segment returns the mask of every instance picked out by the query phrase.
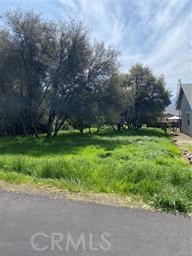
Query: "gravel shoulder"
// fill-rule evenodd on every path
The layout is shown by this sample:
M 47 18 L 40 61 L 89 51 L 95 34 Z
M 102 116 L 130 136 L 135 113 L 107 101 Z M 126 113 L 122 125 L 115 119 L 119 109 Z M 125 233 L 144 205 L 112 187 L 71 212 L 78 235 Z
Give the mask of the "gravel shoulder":
M 83 192 L 73 192 L 60 190 L 56 188 L 52 187 L 51 188 L 46 186 L 30 184 L 21 184 L 17 185 L 15 184 L 11 184 L 5 181 L 1 180 L 0 181 L 0 190 L 1 190 L 23 194 L 32 195 L 39 195 L 46 196 L 53 199 L 69 200 L 74 201 L 79 201 L 98 204 L 105 205 L 109 205 L 117 207 L 122 207 L 137 208 L 150 210 L 154 210 L 153 208 L 143 202 L 141 198 L 132 196 L 127 197 L 129 196 L 124 197 L 122 196 L 118 196 L 114 194 L 99 193 Z
M 174 135 L 173 141 L 181 150 L 184 156 L 184 159 L 191 164 L 192 164 L 192 137 L 191 137 L 187 135 L 182 133 L 178 133 L 178 135 L 177 133 L 175 137 Z

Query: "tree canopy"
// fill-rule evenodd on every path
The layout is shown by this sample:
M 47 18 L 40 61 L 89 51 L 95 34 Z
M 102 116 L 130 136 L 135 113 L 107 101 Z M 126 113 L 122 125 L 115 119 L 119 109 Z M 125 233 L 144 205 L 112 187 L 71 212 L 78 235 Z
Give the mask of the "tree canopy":
M 170 92 L 166 89 L 165 84 L 166 84 L 163 76 L 158 77 L 154 75 L 150 69 L 140 64 L 136 64 L 131 68 L 126 77 L 126 87 L 132 92 L 133 102 L 130 107 L 125 114 L 125 118 L 127 121 L 129 127 L 138 129 L 145 123 L 155 120 L 161 115 L 165 108 L 167 106 L 171 103 L 170 100 Z
M 19 11 L 7 12 L 3 17 L 3 24 L 0 29 L 0 134 L 37 134 L 41 132 L 47 132 L 48 136 L 56 135 L 66 122 L 81 132 L 86 128 L 93 126 L 100 127 L 105 124 L 113 125 L 123 118 L 129 128 L 139 128 L 144 123 L 159 116 L 166 106 L 170 103 L 169 94 L 165 87 L 165 81 L 163 77 L 156 77 L 149 68 L 138 64 L 132 67 L 127 74 L 120 74 L 118 60 L 119 53 L 116 49 L 106 46 L 101 42 L 90 42 L 88 30 L 79 22 L 66 22 L 60 23 L 44 20 L 37 14 L 32 11 Z

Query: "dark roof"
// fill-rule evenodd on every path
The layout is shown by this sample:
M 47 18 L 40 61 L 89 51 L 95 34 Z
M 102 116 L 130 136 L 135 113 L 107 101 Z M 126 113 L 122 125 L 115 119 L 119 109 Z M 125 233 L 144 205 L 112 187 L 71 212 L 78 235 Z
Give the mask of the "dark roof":
M 171 105 L 166 108 L 164 113 L 167 114 L 169 114 L 173 116 L 179 116 L 179 112 L 180 111 L 176 110 L 175 106 Z
M 183 96 L 184 95 L 185 95 L 190 106 L 192 107 L 192 82 L 191 84 L 189 83 L 187 84 L 181 84 L 178 95 L 177 99 L 176 108 L 179 109 L 181 108 L 181 103 Z

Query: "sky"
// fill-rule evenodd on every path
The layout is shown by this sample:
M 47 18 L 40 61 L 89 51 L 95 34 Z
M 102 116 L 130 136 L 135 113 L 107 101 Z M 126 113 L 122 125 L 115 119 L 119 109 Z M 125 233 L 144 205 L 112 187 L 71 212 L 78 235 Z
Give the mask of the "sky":
M 120 64 L 120 71 L 127 72 L 134 63 L 142 63 L 148 66 L 158 75 L 164 74 L 167 83 L 167 87 L 172 91 L 173 95 L 176 95 L 178 80 L 181 79 L 183 83 L 187 83 L 192 82 L 192 53 L 190 45 L 192 45 L 192 0 L 14 0 L 0 0 L 0 14 L 7 10 L 19 8 L 24 9 L 32 9 L 37 12 L 42 14 L 43 17 L 58 20 L 77 20 L 83 22 L 88 29 L 92 40 L 104 41 L 107 46 L 112 46 L 117 48 L 122 52 L 119 60 Z

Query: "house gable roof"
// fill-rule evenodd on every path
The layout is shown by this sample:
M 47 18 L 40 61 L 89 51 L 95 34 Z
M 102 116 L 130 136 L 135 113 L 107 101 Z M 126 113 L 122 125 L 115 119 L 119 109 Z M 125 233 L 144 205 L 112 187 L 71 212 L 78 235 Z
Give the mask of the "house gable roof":
M 165 115 L 178 116 L 179 115 L 179 111 L 175 109 L 175 106 L 174 105 L 170 105 L 165 109 L 164 113 Z
M 188 83 L 186 84 L 181 84 L 181 85 L 178 96 L 176 106 L 177 109 L 180 109 L 181 107 L 181 103 L 183 96 L 184 95 L 185 95 L 188 102 L 192 109 L 192 83 Z

